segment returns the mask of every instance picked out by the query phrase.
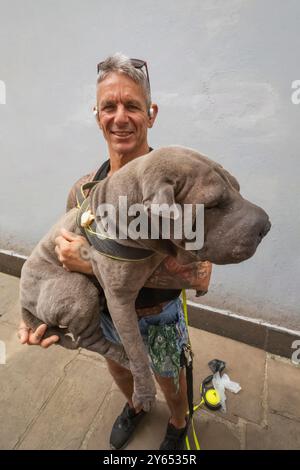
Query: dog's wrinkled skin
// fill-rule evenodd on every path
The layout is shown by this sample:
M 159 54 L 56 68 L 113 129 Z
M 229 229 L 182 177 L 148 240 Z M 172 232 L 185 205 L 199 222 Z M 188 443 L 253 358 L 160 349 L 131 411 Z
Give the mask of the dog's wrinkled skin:
M 239 186 L 236 180 L 218 164 L 190 149 L 179 147 L 165 147 L 130 162 L 112 175 L 96 185 L 90 196 L 92 211 L 95 215 L 100 203 L 111 203 L 117 208 L 120 194 L 128 197 L 128 205 L 141 202 L 151 212 L 151 204 L 205 204 L 205 239 L 203 248 L 197 252 L 185 251 L 185 240 L 121 240 L 122 245 L 138 246 L 154 250 L 155 254 L 151 258 L 137 262 L 117 261 L 102 255 L 91 247 L 90 252 L 94 272 L 104 291 L 109 310 L 124 347 L 112 344 L 103 337 L 99 324 L 99 292 L 85 275 L 65 271 L 58 261 L 54 250 L 56 237 L 62 226 L 71 231 L 79 233 L 75 220 L 77 208 L 68 212 L 39 243 L 23 267 L 21 279 L 21 301 L 23 317 L 26 323 L 34 328 L 42 321 L 51 327 L 64 326 L 67 330 L 59 330 L 60 343 L 67 347 L 85 347 L 115 360 L 132 371 L 134 378 L 134 388 L 133 403 L 135 407 L 141 406 L 148 411 L 155 396 L 155 386 L 149 366 L 147 354 L 139 331 L 135 305 L 137 294 L 166 256 L 172 256 L 182 264 L 204 260 L 217 264 L 238 263 L 252 256 L 261 240 L 271 227 L 268 216 L 262 209 L 243 199 L 239 192 Z M 49 328 L 48 335 L 57 333 L 57 329 Z M 64 332 L 72 333 L 75 341 L 71 340 Z

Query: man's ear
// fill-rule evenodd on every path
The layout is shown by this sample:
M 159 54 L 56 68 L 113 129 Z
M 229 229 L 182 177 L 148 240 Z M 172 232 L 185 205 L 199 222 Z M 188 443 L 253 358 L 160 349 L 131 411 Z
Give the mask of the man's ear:
M 102 130 L 102 129 L 99 118 L 99 114 L 97 105 L 96 104 L 93 108 L 93 113 L 97 122 L 98 125 L 101 130 Z
M 156 117 L 158 113 L 158 108 L 157 104 L 153 103 L 152 103 L 150 107 L 151 111 L 152 110 L 150 114 L 149 115 L 148 120 L 149 118 L 148 124 L 148 128 L 152 128 L 156 119 Z

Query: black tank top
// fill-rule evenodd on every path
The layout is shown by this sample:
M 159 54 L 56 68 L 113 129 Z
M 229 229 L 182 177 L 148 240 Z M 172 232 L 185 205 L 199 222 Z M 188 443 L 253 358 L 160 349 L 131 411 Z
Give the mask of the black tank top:
M 139 292 L 135 304 L 136 308 L 142 308 L 151 307 L 163 302 L 170 301 L 176 298 L 181 294 L 181 290 L 175 289 L 159 289 L 143 287 Z M 110 161 L 106 160 L 101 166 L 98 170 L 94 177 L 94 181 L 100 181 L 104 179 L 108 174 L 110 170 Z M 107 307 L 105 312 L 108 313 Z M 100 286 L 98 287 L 102 290 Z M 152 148 L 149 149 L 152 151 Z

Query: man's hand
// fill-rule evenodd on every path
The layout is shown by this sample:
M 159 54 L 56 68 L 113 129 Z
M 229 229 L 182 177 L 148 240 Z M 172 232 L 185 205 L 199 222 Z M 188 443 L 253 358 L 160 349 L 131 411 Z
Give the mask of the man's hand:
M 83 236 L 77 235 L 62 228 L 61 231 L 61 235 L 56 238 L 55 241 L 56 245 L 55 249 L 58 259 L 62 264 L 63 267 L 68 271 L 73 271 L 92 275 L 93 271 L 91 263 L 87 258 L 86 255 L 83 259 L 83 254 L 88 254 L 90 246 L 86 240 Z
M 45 339 L 42 339 L 43 335 L 44 335 L 48 325 L 44 324 L 40 325 L 34 332 L 28 327 L 26 326 L 25 321 L 21 320 L 18 331 L 18 336 L 22 344 L 35 345 L 39 345 L 44 348 L 47 348 L 53 344 L 59 341 L 59 337 L 57 335 L 53 335 Z

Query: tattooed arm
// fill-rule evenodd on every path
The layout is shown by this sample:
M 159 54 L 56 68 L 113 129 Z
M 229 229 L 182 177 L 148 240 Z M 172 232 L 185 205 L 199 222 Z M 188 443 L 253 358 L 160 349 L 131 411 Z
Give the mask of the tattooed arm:
M 148 280 L 145 287 L 156 288 L 169 288 L 180 289 L 184 288 L 189 289 L 195 289 L 198 295 L 203 295 L 207 292 L 210 280 L 212 266 L 210 262 L 194 262 L 187 265 L 181 265 L 177 263 L 175 259 L 171 257 L 164 258 L 164 260 L 155 271 Z

